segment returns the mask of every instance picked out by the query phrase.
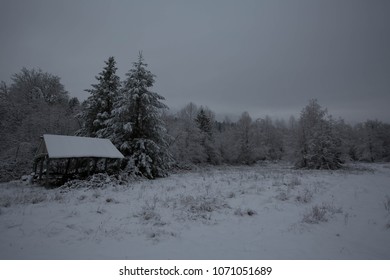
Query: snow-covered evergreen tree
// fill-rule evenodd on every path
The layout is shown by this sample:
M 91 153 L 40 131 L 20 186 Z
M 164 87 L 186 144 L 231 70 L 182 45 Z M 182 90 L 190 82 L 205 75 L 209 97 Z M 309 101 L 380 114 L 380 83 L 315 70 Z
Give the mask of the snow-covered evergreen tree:
M 316 100 L 311 100 L 307 106 L 302 110 L 299 122 L 296 151 L 296 156 L 297 158 L 296 165 L 301 168 L 320 169 L 337 169 L 341 167 L 342 160 L 341 149 L 341 143 L 335 132 L 334 123 L 331 117 L 327 115 L 327 110 L 322 108 L 317 102 Z
M 82 121 L 82 127 L 77 134 L 92 137 L 108 138 L 113 139 L 113 131 L 110 122 L 112 115 L 113 105 L 117 98 L 120 87 L 120 79 L 116 74 L 116 63 L 114 57 L 109 57 L 105 63 L 106 65 L 101 73 L 95 77 L 99 83 L 95 84 L 92 84 L 92 89 L 85 90 L 91 94 L 86 101 L 85 107 L 80 117 Z
M 168 151 L 166 127 L 161 117 L 162 110 L 169 108 L 162 101 L 164 97 L 150 90 L 155 81 L 155 75 L 148 71 L 141 52 L 137 62 L 133 62 L 133 68 L 126 74 L 127 78 L 124 82 L 120 97 L 116 104 L 115 115 L 115 141 L 124 155 L 130 159 L 130 164 L 133 164 L 137 172 L 148 178 L 153 178 L 166 176 L 171 161 L 171 157 Z

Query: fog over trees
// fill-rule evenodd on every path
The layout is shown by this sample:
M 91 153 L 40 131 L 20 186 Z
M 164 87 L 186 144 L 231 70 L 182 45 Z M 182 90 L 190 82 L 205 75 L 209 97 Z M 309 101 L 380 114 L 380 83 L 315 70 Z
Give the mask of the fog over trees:
M 191 168 L 200 164 L 242 164 L 249 165 L 261 161 L 287 160 L 293 163 L 297 168 L 318 169 L 338 169 L 345 163 L 351 161 L 365 161 L 369 162 L 390 161 L 390 125 L 379 120 L 370 120 L 354 125 L 349 124 L 342 119 L 334 119 L 329 112 L 313 99 L 304 104 L 298 120 L 292 117 L 288 120 L 276 120 L 269 117 L 254 119 L 245 111 L 237 121 L 231 121 L 227 118 L 223 121 L 216 120 L 214 112 L 204 104 L 200 106 L 190 102 L 176 113 L 172 113 L 164 102 L 164 97 L 152 90 L 156 76 L 149 71 L 141 52 L 122 82 L 117 74 L 115 57 L 108 58 L 102 71 L 96 77 L 97 82 L 88 89 L 89 97 L 81 105 L 77 98 L 70 97 L 59 77 L 38 69 L 24 69 L 13 75 L 11 84 L 0 83 L 0 182 L 18 178 L 24 174 L 30 173 L 35 152 L 38 147 L 40 137 L 43 133 L 109 138 L 126 157 L 122 165 L 123 170 L 149 178 L 153 178 L 166 176 L 171 168 Z

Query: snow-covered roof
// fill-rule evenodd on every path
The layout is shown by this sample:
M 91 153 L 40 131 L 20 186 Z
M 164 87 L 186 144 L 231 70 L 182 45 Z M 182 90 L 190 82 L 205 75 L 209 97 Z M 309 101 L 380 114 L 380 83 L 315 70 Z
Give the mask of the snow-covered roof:
M 61 135 L 54 135 L 44 134 L 43 137 L 44 142 L 40 149 L 39 154 L 47 154 L 49 158 L 78 158 L 83 157 L 106 158 L 124 158 L 120 151 L 115 147 L 109 139 L 94 138 L 86 137 L 67 136 Z

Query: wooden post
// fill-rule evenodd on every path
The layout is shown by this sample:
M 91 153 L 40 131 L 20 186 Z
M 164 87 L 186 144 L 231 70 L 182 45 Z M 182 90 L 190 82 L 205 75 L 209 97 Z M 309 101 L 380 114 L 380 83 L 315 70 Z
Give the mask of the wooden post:
M 105 159 L 105 164 L 104 171 L 107 172 L 108 158 Z
M 50 169 L 50 160 L 48 157 L 46 160 L 46 187 L 47 187 L 49 183 Z
M 77 176 L 79 173 L 79 160 L 80 159 L 76 158 L 75 169 Z
M 67 177 L 68 171 L 70 166 L 71 158 L 69 158 L 67 162 L 66 168 L 65 172 L 63 176 L 63 180 Z
M 33 170 L 34 176 L 36 174 L 37 168 L 38 159 L 36 157 L 34 160 Z
M 17 148 L 17 149 L 15 157 L 15 161 L 16 161 L 19 153 L 20 143 Z
M 97 163 L 99 159 L 97 158 L 93 158 L 93 166 L 92 173 L 95 173 L 96 172 L 97 164 Z
M 91 165 L 91 159 L 86 159 L 88 160 L 87 171 L 87 176 L 91 175 L 92 168 Z
M 42 178 L 43 168 L 44 162 L 44 158 L 40 158 L 40 165 L 39 176 L 39 180 L 43 179 Z

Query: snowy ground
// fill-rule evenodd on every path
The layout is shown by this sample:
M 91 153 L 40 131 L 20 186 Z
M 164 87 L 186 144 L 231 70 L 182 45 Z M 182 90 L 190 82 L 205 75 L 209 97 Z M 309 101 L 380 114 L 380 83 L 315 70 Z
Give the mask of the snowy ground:
M 251 167 L 211 167 L 189 172 L 174 174 L 167 178 L 150 181 L 145 179 L 121 186 L 109 179 L 97 189 L 90 185 L 73 188 L 47 189 L 37 186 L 31 186 L 18 182 L 0 184 L 0 259 L 390 259 L 390 164 L 354 165 L 348 170 L 335 171 L 309 171 L 295 170 L 285 165 L 268 164 Z

